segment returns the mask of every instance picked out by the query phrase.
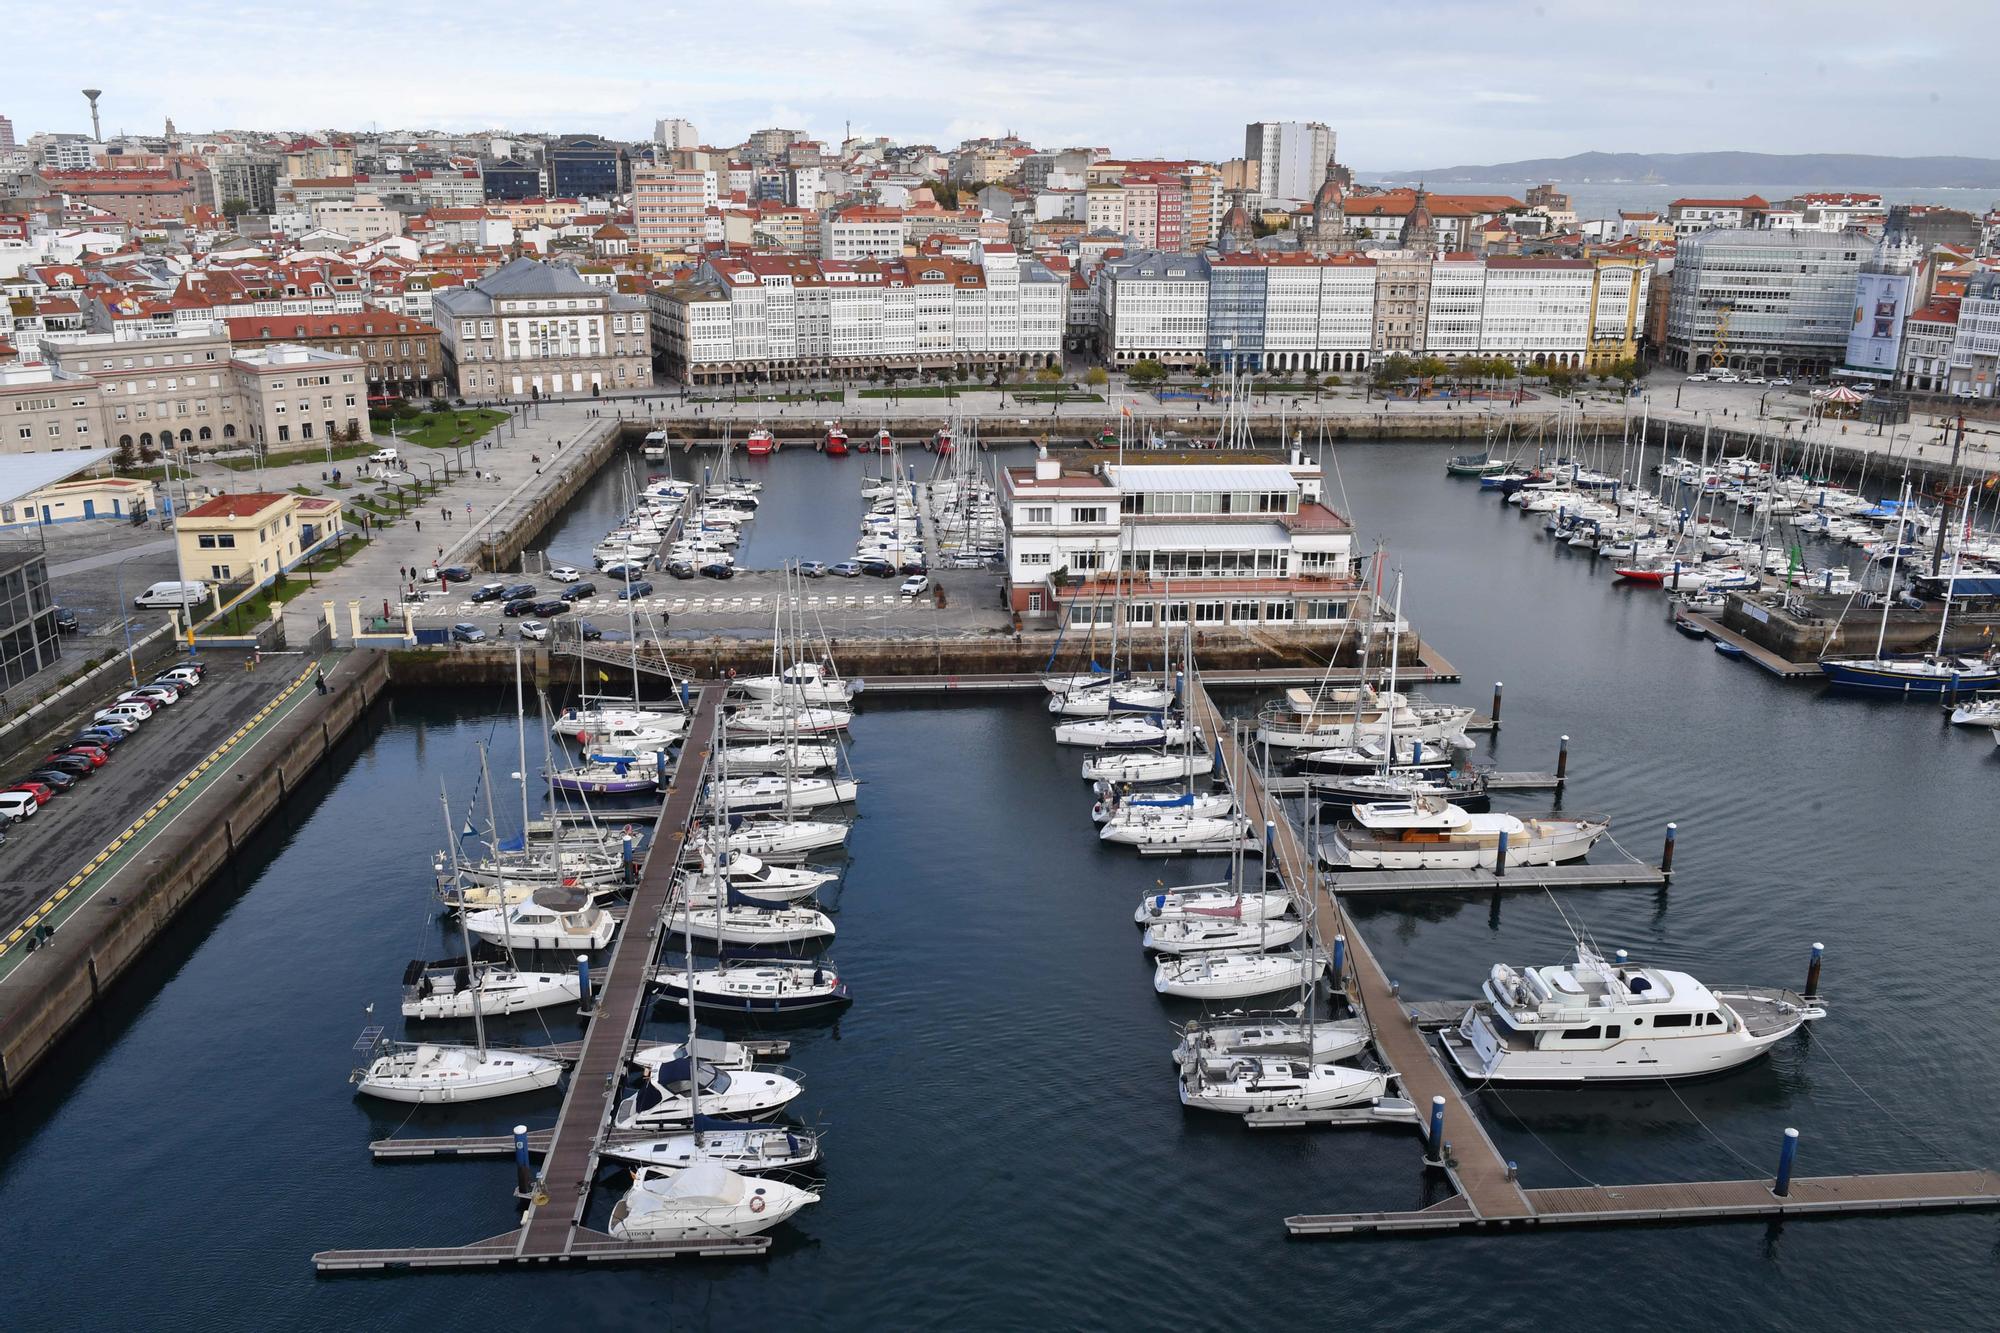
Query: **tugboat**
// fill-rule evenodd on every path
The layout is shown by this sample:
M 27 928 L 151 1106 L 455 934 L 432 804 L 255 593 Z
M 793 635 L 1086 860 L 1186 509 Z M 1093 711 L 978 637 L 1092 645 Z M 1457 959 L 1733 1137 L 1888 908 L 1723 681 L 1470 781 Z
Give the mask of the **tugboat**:
M 778 446 L 771 431 L 760 427 L 749 434 L 744 449 L 749 456 L 757 457 L 766 456 L 774 452 Z
M 823 451 L 829 456 L 845 456 L 849 451 L 847 434 L 840 428 L 835 426 L 828 428 L 823 444 Z

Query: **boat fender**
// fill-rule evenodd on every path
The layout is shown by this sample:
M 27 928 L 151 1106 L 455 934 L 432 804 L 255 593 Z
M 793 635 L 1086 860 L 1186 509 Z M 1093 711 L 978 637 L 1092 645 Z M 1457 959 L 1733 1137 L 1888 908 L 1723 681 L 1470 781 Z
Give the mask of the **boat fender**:
M 761 1214 L 766 1208 L 766 1203 L 764 1199 L 760 1194 L 752 1197 L 749 1204 L 750 1210 L 754 1213 Z

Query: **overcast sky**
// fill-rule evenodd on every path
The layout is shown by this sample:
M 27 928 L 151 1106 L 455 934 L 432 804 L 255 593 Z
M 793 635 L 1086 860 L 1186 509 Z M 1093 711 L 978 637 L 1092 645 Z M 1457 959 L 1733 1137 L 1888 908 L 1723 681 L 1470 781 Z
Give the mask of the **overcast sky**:
M 686 116 L 709 144 L 732 144 L 760 126 L 783 125 L 836 141 L 844 130 L 940 144 L 1010 129 L 1043 146 L 1103 145 L 1118 153 L 1222 159 L 1242 153 L 1242 124 L 1257 119 L 1320 119 L 1339 133 L 1339 159 L 1364 171 L 1447 166 L 1601 150 L 1996 154 L 1984 43 L 1970 38 L 1991 24 L 1988 5 L 1935 0 L 1900 11 L 1830 0 L 1698 0 L 1652 8 L 1559 0 L 1530 4 L 1406 0 L 1397 6 L 1330 3 L 1079 5 L 1067 0 L 850 0 L 681 4 L 610 0 L 584 5 L 338 0 L 311 6 L 109 0 L 61 13 L 61 58 L 10 62 L 0 101 L 21 139 L 39 130 L 88 130 L 82 85 L 101 86 L 105 131 L 158 132 L 167 115 L 181 128 L 413 128 L 587 131 L 623 138 L 649 138 L 655 117 Z

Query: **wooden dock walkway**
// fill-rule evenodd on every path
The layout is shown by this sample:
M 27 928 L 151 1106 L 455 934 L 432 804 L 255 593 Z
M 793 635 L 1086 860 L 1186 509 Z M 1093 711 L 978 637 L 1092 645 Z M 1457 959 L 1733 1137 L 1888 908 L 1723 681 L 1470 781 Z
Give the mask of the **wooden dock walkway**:
M 1427 870 L 1333 870 L 1324 876 L 1334 893 L 1349 895 L 1434 892 L 1485 892 L 1635 886 L 1664 886 L 1670 882 L 1670 873 L 1638 861 L 1623 861 L 1605 864 L 1573 863 L 1551 866 L 1513 867 L 1500 876 L 1489 867 Z
M 1750 660 L 1769 673 L 1784 679 L 1824 679 L 1817 662 L 1796 663 L 1784 658 L 1738 633 L 1722 626 L 1720 622 L 1701 614 L 1683 610 L 1679 612 L 1685 619 L 1708 632 L 1712 638 L 1742 649 Z
M 1528 1208 L 1524 1192 L 1509 1176 L 1507 1166 L 1420 1030 L 1406 1021 L 1385 973 L 1350 920 L 1281 806 L 1264 790 L 1247 755 L 1239 748 L 1202 682 L 1191 690 L 1191 711 L 1213 743 L 1220 746 L 1225 770 L 1233 777 L 1239 804 L 1254 825 L 1273 824 L 1273 849 L 1265 860 L 1315 923 L 1319 944 L 1328 948 L 1335 933 L 1346 937 L 1348 968 L 1335 982 L 1370 1020 L 1378 1053 L 1402 1084 L 1403 1095 L 1416 1104 L 1426 1125 L 1433 1097 L 1445 1098 L 1445 1143 L 1465 1145 L 1445 1154 L 1445 1168 L 1468 1208 L 1474 1215 L 1515 1215 Z
M 1293 1235 L 1345 1235 L 1397 1231 L 1445 1231 L 1475 1228 L 1703 1221 L 1753 1217 L 1775 1217 L 2000 1207 L 2000 1176 L 1988 1170 L 1947 1172 L 1891 1173 L 1792 1178 L 1787 1196 L 1774 1193 L 1775 1180 L 1759 1179 L 1522 1190 L 1527 1210 L 1513 1214 L 1480 1214 L 1458 1196 L 1418 1211 L 1292 1216 L 1285 1223 Z
M 470 1245 L 396 1249 L 323 1251 L 313 1256 L 317 1271 L 480 1266 L 511 1262 L 620 1261 L 665 1258 L 685 1254 L 759 1254 L 769 1247 L 768 1237 L 724 1241 L 627 1243 L 582 1226 L 600 1145 L 618 1096 L 627 1055 L 645 1002 L 647 974 L 679 858 L 715 736 L 725 687 L 711 682 L 696 697 L 694 715 L 663 802 L 651 847 L 670 854 L 650 856 L 632 895 L 629 914 L 604 964 L 591 1021 L 582 1042 L 555 1127 L 545 1134 L 541 1180 L 518 1230 Z M 439 1153 L 451 1140 L 432 1140 Z

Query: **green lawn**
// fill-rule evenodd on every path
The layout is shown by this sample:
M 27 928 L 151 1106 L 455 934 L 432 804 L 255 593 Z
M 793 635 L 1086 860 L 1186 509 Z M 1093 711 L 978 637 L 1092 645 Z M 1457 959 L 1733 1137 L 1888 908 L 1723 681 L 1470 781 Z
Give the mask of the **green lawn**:
M 906 398 L 947 398 L 954 397 L 961 393 L 974 391 L 973 386 L 933 385 L 916 385 L 916 386 L 884 388 L 870 388 L 858 390 L 857 397 L 871 399 Z
M 498 424 L 508 419 L 508 413 L 492 409 L 463 409 L 443 413 L 423 412 L 414 417 L 395 419 L 393 440 L 389 419 L 371 416 L 371 427 L 376 438 L 372 444 L 363 447 L 357 452 L 364 454 L 388 446 L 439 449 L 449 448 L 455 436 L 461 445 L 479 439 Z M 336 449 L 336 458 L 344 456 Z
M 1042 402 L 1079 403 L 1101 403 L 1105 401 L 1101 394 L 1064 390 L 1025 388 L 1010 388 L 1005 391 L 1016 400 Z
M 708 404 L 723 402 L 736 403 L 807 403 L 840 401 L 841 395 L 836 392 L 821 391 L 817 393 L 805 392 L 761 394 L 744 394 L 729 396 L 697 396 L 690 398 L 690 402 Z

